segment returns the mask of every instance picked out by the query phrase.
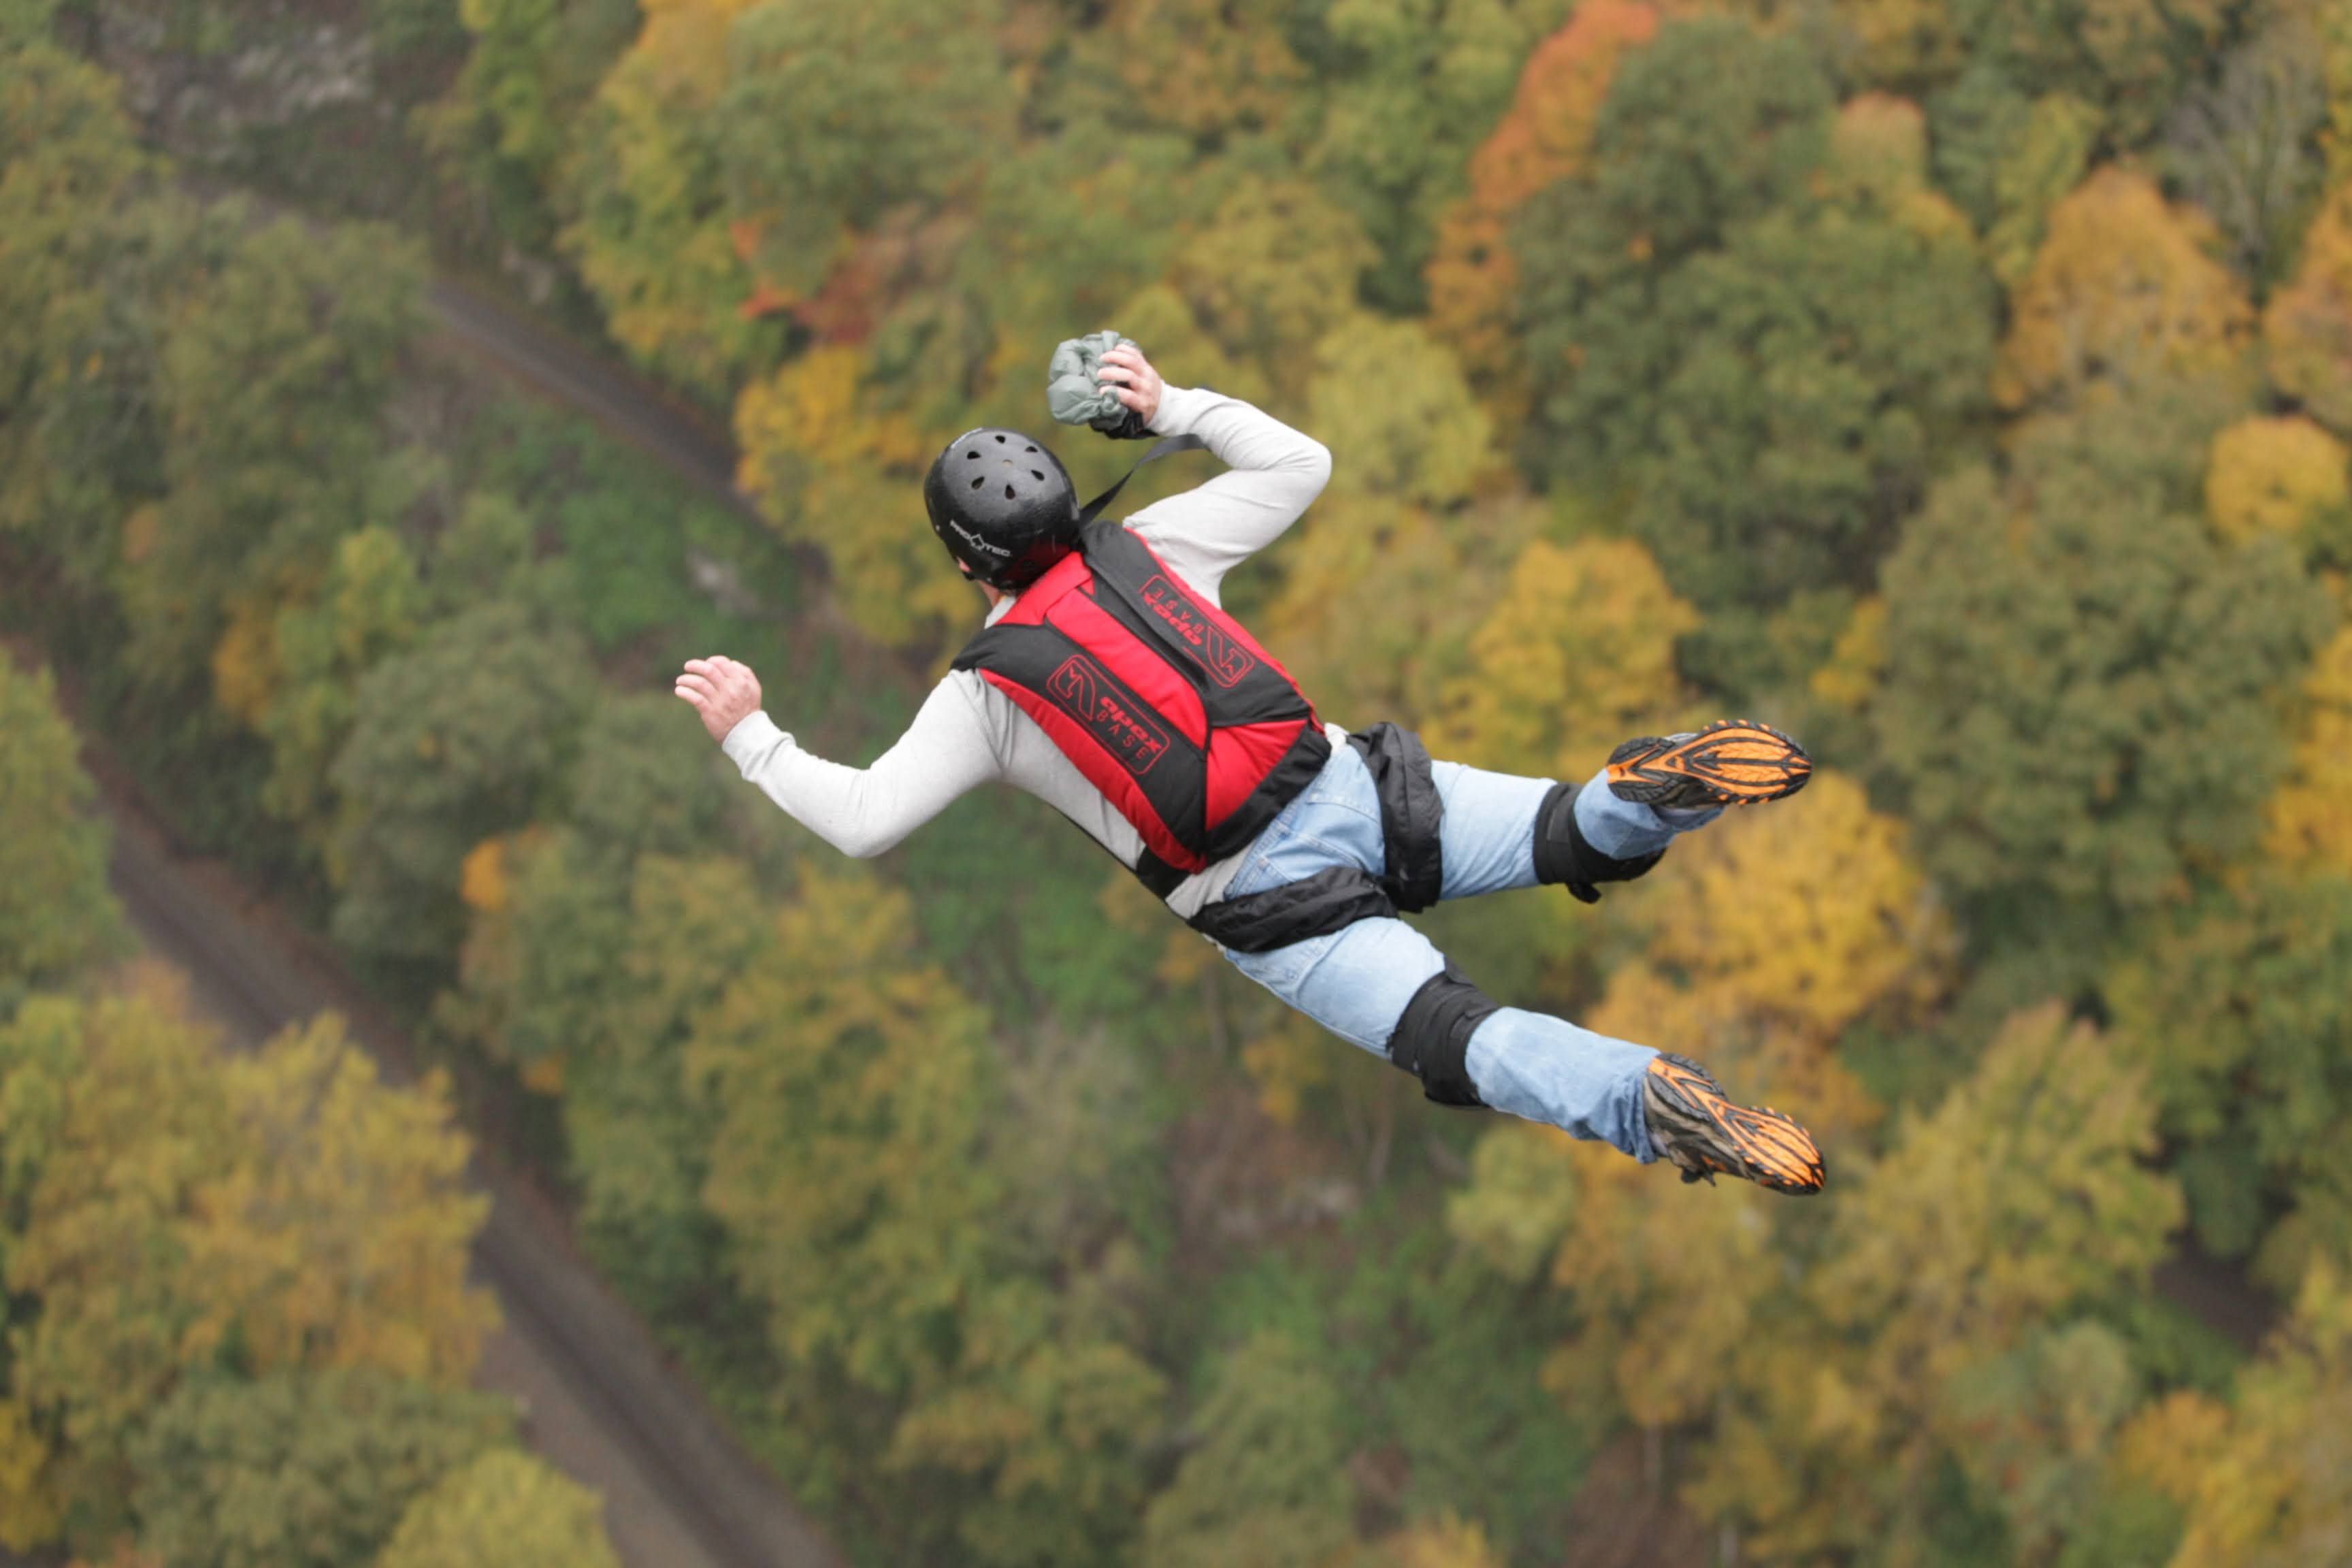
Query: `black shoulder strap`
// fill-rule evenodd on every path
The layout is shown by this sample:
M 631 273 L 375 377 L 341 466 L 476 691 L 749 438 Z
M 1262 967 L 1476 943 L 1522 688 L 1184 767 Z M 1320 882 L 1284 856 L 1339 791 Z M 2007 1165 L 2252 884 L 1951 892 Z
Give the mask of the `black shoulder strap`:
M 1081 527 L 1093 522 L 1116 498 L 1140 468 L 1163 457 L 1185 450 L 1206 449 L 1206 443 L 1199 435 L 1187 434 L 1165 437 L 1156 443 L 1116 482 L 1081 508 L 1078 521 Z

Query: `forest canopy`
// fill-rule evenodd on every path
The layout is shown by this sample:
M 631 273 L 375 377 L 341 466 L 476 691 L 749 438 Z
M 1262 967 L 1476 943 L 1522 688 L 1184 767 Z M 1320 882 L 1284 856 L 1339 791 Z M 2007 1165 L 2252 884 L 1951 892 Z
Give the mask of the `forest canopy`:
M 886 1564 L 1496 1568 L 1591 1561 L 1622 1528 L 1675 1563 L 2286 1565 L 2339 1550 L 2352 1373 L 2352 7 L 2338 0 L 1840 0 L 1800 9 L 1735 0 L 375 0 L 298 47 L 341 53 L 340 97 L 275 97 L 236 60 L 305 58 L 271 6 L 96 0 L 0 24 L 0 616 L 89 678 L 95 716 L 185 834 L 286 892 L 445 1053 L 509 1085 L 597 1262 L 856 1561 Z M 1341 725 L 1395 719 L 1473 765 L 1581 779 L 1617 741 L 1737 710 L 1799 734 L 1822 766 L 1796 801 L 1715 828 L 1593 910 L 1540 892 L 1430 915 L 1429 930 L 1496 996 L 1690 1055 L 1821 1131 L 1832 1189 L 1810 1206 L 1698 1187 L 1528 1125 L 1447 1114 L 1252 990 L 1034 802 L 972 799 L 876 864 L 845 868 L 743 786 L 660 686 L 681 657 L 725 651 L 759 669 L 779 723 L 853 763 L 887 746 L 980 610 L 920 523 L 919 477 L 940 441 L 981 422 L 1036 427 L 1054 342 L 1108 326 L 1139 341 L 1171 380 L 1244 396 L 1331 447 L 1332 485 L 1287 538 L 1229 580 L 1227 600 Z M 481 1327 L 457 1282 L 334 1242 L 357 1191 L 234 1150 L 293 1092 L 325 1096 L 414 1213 L 373 1241 L 441 1258 L 468 1218 L 436 1206 L 446 1108 L 380 1085 L 325 1025 L 225 1069 L 158 981 L 98 981 L 121 944 L 70 742 L 37 679 L 1 682 L 0 888 L 0 1242 L 11 1289 L 0 1453 L 5 1540 L 92 1543 L 129 1517 L 163 1563 L 242 1561 L 177 1455 L 268 1470 L 331 1430 L 386 1489 L 340 1563 L 461 1562 L 467 1530 L 571 1541 L 582 1520 L 449 1385 Z M 503 290 L 733 433 L 750 514 L 702 497 L 588 426 L 483 384 L 429 332 L 435 273 Z M 95 1235 L 185 1261 L 66 1312 Z M 318 1249 L 401 1285 L 353 1312 L 288 1284 Z M 2183 1252 L 2228 1281 L 2222 1333 L 2162 1284 Z M 1083 488 L 1116 473 L 1120 451 L 1077 431 L 1055 438 Z M 131 1201 L 75 1152 L 105 1138 L 147 1175 Z M 185 1089 L 140 1118 L 104 1064 Z M 1203 477 L 1197 458 L 1153 469 L 1145 497 Z

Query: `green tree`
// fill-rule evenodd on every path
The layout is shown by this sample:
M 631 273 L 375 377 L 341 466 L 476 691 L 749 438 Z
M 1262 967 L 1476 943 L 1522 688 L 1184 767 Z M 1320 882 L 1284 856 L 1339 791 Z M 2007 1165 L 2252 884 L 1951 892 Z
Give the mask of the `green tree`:
M 425 111 L 430 141 L 443 157 L 457 162 L 485 198 L 503 231 L 532 251 L 550 250 L 556 234 L 566 159 L 580 121 L 602 77 L 629 43 L 639 15 L 631 0 L 458 0 L 457 16 L 470 39 L 463 70 L 442 101 Z
M 122 331 L 124 281 L 111 263 L 123 226 L 120 218 L 144 167 L 113 83 L 98 69 L 30 37 L 0 44 L 0 530 L 34 534 L 81 580 L 91 578 L 112 553 L 105 546 L 140 479 L 152 476 L 152 454 L 142 464 L 134 454 L 152 428 L 137 414 L 145 391 L 135 335 Z
M 1631 521 L 1677 588 L 1707 609 L 1777 604 L 1800 588 L 1863 581 L 1905 511 L 1983 406 L 1990 289 L 1963 222 L 1925 193 L 1924 142 L 1908 110 L 1864 119 L 1850 137 L 1833 119 L 1828 79 L 1795 36 L 1766 37 L 1727 18 L 1675 23 L 1622 65 L 1596 126 L 1588 167 L 1530 201 L 1512 230 L 1536 404 L 1519 441 L 1526 463 L 1554 482 L 1629 489 Z
M 2327 96 L 2320 42 L 2307 24 L 2289 12 L 2230 54 L 2217 78 L 2185 93 L 2168 127 L 2168 152 L 2189 195 L 2213 216 L 2230 239 L 2234 261 L 2258 285 L 2270 279 L 2277 258 L 2291 247 L 2318 189 L 2322 170 L 2314 134 L 2327 114 Z
M 1841 0 L 1837 9 L 1853 26 L 1864 47 L 1864 67 L 1870 79 L 1907 90 L 1926 89 L 1982 100 L 1997 92 L 2022 101 L 2062 93 L 2089 105 L 2112 124 L 2117 145 L 2137 145 L 2161 126 L 2184 89 L 2205 73 L 2215 53 L 2243 14 L 2217 0 L 2152 5 L 2142 0 L 2028 0 L 2002 5 L 1956 5 L 1946 0 Z
M 818 4 L 760 5 L 742 12 L 729 39 L 729 82 L 714 106 L 714 124 L 731 213 L 742 231 L 754 237 L 747 260 L 764 287 L 786 300 L 804 300 L 823 288 L 854 235 L 933 206 L 974 177 L 985 157 L 1011 142 L 1014 82 L 999 68 L 996 7 L 934 0 L 822 0 Z
M 250 1382 L 219 1375 L 191 1377 L 146 1420 L 131 1451 L 139 1479 L 132 1500 L 142 1546 L 179 1568 L 372 1568 L 418 1499 L 440 1495 L 431 1489 L 510 1439 L 511 1410 L 504 1400 L 466 1389 L 397 1378 L 374 1370 L 349 1369 L 319 1373 L 280 1371 Z M 511 1550 L 527 1544 L 519 1536 L 503 1544 Z
M 1441 213 L 1468 189 L 1465 171 L 1473 146 L 1509 101 L 1521 65 L 1545 29 L 1557 26 L 1570 8 L 1556 0 L 1342 0 L 1320 18 L 1328 41 L 1315 64 L 1327 95 L 1320 133 L 1312 154 L 1324 180 L 1360 219 L 1379 250 L 1379 261 L 1363 278 L 1368 300 L 1385 310 L 1412 314 L 1424 306 L 1423 271 L 1433 250 Z
M 1886 564 L 1885 680 L 1875 711 L 1881 753 L 1904 787 L 1927 863 L 1961 889 L 2032 889 L 2130 910 L 2180 889 L 2185 874 L 2243 854 L 2260 838 L 2260 805 L 2287 762 L 2274 700 L 2315 649 L 2330 618 L 2326 598 L 2282 541 L 2221 547 L 2199 516 L 2202 451 L 2218 420 L 2210 396 L 2179 388 L 2034 426 L 2018 442 L 2006 479 L 1981 467 L 1941 483 Z
M 1130 1528 L 1142 1495 L 1141 1457 L 1158 1422 L 1162 1380 L 1118 1338 L 1118 1321 L 1084 1290 L 1060 1298 L 1039 1266 L 1063 1260 L 1027 1250 L 1006 1174 L 987 1157 L 987 1121 L 1001 1091 L 977 1010 L 939 969 L 910 963 L 911 910 L 904 895 L 865 880 L 803 871 L 796 899 L 775 912 L 760 946 L 714 1003 L 697 1012 L 683 1059 L 691 1092 L 712 1109 L 703 1203 L 725 1227 L 731 1272 L 764 1317 L 785 1406 L 820 1415 L 799 1435 L 810 1479 L 826 1488 L 879 1468 L 924 1502 L 888 1516 L 886 1530 L 908 1554 L 960 1541 L 965 1552 L 990 1564 L 1098 1563 Z M 879 1405 L 881 1434 L 856 1412 Z
M 561 773 L 589 698 L 583 654 L 574 637 L 535 623 L 526 609 L 490 602 L 444 622 L 410 648 L 378 664 L 362 681 L 353 699 L 352 731 L 330 774 L 339 795 L 339 815 L 328 858 L 339 891 L 333 923 L 337 936 L 362 952 L 387 958 L 439 962 L 454 956 L 462 937 L 461 865 L 471 846 L 532 819 Z
M 712 1142 L 722 1109 L 683 1056 L 685 1044 L 771 937 L 758 918 L 761 899 L 741 862 L 732 858 L 685 860 L 650 855 L 640 861 L 626 895 L 627 942 L 596 994 L 600 1003 L 593 1026 L 570 1045 L 564 1062 L 564 1116 L 574 1171 L 583 1189 L 582 1226 L 601 1267 L 650 1310 L 700 1322 L 734 1324 L 738 1314 L 716 1305 L 734 1285 L 725 1254 L 726 1229 L 703 1204 Z
M 412 1503 L 374 1568 L 470 1568 L 491 1560 L 513 1568 L 618 1568 L 618 1562 L 604 1534 L 600 1499 L 536 1458 L 510 1450 L 493 1450 L 454 1470 Z
M 1192 1424 L 1201 1439 L 1147 1511 L 1138 1562 L 1145 1568 L 1208 1568 L 1212 1564 L 1247 1563 L 1268 1568 L 1319 1568 L 1351 1540 L 1352 1491 L 1344 1468 L 1347 1453 L 1338 1390 L 1307 1349 L 1279 1331 L 1263 1331 L 1225 1356 Z
M 165 460 L 167 496 L 154 520 L 125 543 L 132 565 L 123 585 L 132 636 L 125 658 L 149 683 L 170 689 L 205 664 L 240 605 L 275 606 L 312 588 L 326 572 L 340 537 L 367 518 L 369 483 L 384 444 L 381 409 L 420 322 L 424 262 L 415 247 L 363 226 L 318 231 L 281 218 L 242 236 L 217 271 L 202 278 L 173 323 L 163 354 L 163 395 L 169 419 Z
M 331 820 L 327 771 L 351 730 L 354 689 L 368 668 L 408 642 L 415 632 L 420 597 L 414 559 L 397 534 L 378 524 L 346 534 L 337 542 L 323 580 L 314 593 L 281 605 L 244 605 L 213 655 L 215 694 L 221 707 L 259 733 L 271 746 L 272 767 L 263 802 L 315 848 L 324 840 Z
M 2120 1048 L 2147 1068 L 2200 1240 L 2221 1257 L 2245 1257 L 2268 1235 L 2275 1238 L 2262 1272 L 2283 1287 L 2296 1282 L 2312 1245 L 2352 1248 L 2352 1189 L 2333 1152 L 2352 1125 L 2352 1071 L 2346 1067 L 2352 1016 L 2339 980 L 2352 948 L 2352 886 L 2336 878 L 2271 871 L 2207 899 L 2136 944 L 2106 985 Z
M 95 960 L 120 951 L 125 940 L 121 913 L 106 883 L 109 839 L 105 825 L 92 815 L 94 790 L 79 763 L 79 740 L 56 706 L 53 682 L 46 670 L 28 676 L 0 653 L 0 997 L 15 986 L 64 979 Z

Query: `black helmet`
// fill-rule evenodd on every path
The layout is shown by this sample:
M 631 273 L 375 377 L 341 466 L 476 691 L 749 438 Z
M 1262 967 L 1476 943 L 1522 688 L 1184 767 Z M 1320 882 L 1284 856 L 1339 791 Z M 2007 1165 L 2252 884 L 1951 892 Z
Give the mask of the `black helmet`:
M 1011 593 L 1023 590 L 1076 545 L 1079 506 L 1069 475 L 1054 454 L 1024 433 L 984 426 L 957 437 L 936 458 L 925 480 L 924 498 L 934 532 L 975 579 Z

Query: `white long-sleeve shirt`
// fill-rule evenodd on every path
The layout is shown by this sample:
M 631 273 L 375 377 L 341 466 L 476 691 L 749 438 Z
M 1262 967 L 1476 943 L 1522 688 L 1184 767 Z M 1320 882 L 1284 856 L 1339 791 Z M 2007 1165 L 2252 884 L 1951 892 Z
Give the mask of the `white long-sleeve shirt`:
M 988 781 L 1010 784 L 1046 801 L 1131 868 L 1144 848 L 1139 834 L 1012 700 L 972 671 L 953 671 L 934 689 L 902 737 L 867 769 L 855 769 L 809 754 L 761 711 L 741 720 L 722 742 L 729 757 L 784 811 L 845 853 L 864 858 L 886 851 L 969 790 Z M 1148 507 L 1125 521 L 1187 584 L 1216 605 L 1223 575 L 1283 533 L 1320 493 L 1330 473 L 1327 448 L 1246 403 L 1208 390 L 1165 387 L 1152 428 L 1160 435 L 1197 434 L 1229 470 L 1190 490 Z M 1238 854 L 1183 880 L 1166 901 L 1185 917 L 1221 895 L 1242 858 Z M 1011 608 L 1010 597 L 992 608 L 985 624 L 992 625 Z

